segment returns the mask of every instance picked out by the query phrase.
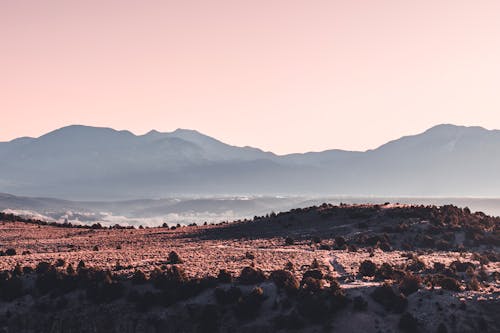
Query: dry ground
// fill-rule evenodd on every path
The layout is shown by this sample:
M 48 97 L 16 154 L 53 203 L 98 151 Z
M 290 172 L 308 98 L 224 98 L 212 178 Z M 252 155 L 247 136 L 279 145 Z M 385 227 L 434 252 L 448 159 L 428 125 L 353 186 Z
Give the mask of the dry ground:
M 0 222 L 0 250 L 15 249 L 16 254 L 0 257 L 0 270 L 11 269 L 16 265 L 35 267 L 41 261 L 52 263 L 59 259 L 76 267 L 81 259 L 87 266 L 110 270 L 117 274 L 132 275 L 134 271 L 141 270 L 148 275 L 154 268 L 165 268 L 169 252 L 176 251 L 183 261 L 181 266 L 189 277 L 217 276 L 220 269 L 225 269 L 237 276 L 245 266 L 255 266 L 267 273 L 284 268 L 287 263 L 292 263 L 291 271 L 300 280 L 315 259 L 325 274 L 336 278 L 351 299 L 360 295 L 367 300 L 370 312 L 350 312 L 338 315 L 333 326 L 339 331 L 347 332 L 362 329 L 368 332 L 396 331 L 400 315 L 381 309 L 369 296 L 373 289 L 384 281 L 358 275 L 360 263 L 368 259 L 379 265 L 385 263 L 403 269 L 417 257 L 429 272 L 437 262 L 449 267 L 453 261 L 473 263 L 477 268 L 473 274 L 479 274 L 480 269 L 489 277 L 488 283 L 482 284 L 477 291 L 467 287 L 467 278 L 464 274 L 459 292 L 440 291 L 425 285 L 415 294 L 410 295 L 408 309 L 418 319 L 421 331 L 435 330 L 441 322 L 451 331 L 472 331 L 480 328 L 483 321 L 490 328 L 497 329 L 495 313 L 499 313 L 500 263 L 496 259 L 480 262 L 481 255 L 489 253 L 490 257 L 498 257 L 498 247 L 495 243 L 498 232 L 498 220 L 451 209 L 431 213 L 423 208 L 388 205 L 382 207 L 366 206 L 342 207 L 324 206 L 305 209 L 249 221 L 218 225 L 184 227 L 173 230 L 166 228 L 134 229 L 92 229 L 66 228 L 19 222 Z M 463 230 L 467 219 L 481 224 L 480 236 Z M 443 239 L 450 240 L 444 249 L 419 246 L 420 242 L 429 242 L 429 237 L 438 244 Z M 262 285 L 270 300 L 276 298 L 276 292 L 267 282 Z M 365 238 L 382 235 L 388 240 L 386 246 L 379 241 L 373 244 Z M 250 330 L 267 331 L 251 322 L 245 324 Z M 211 296 L 203 295 L 191 302 L 210 302 Z M 468 305 L 467 316 L 458 310 L 463 302 Z M 272 304 L 265 303 L 263 312 L 272 313 Z M 400 231 L 390 230 L 395 226 L 403 226 Z M 156 314 L 161 317 L 166 314 L 157 309 Z M 307 329 L 315 330 L 314 325 Z M 432 229 L 431 224 L 439 226 Z M 409 241 L 411 249 L 406 248 Z

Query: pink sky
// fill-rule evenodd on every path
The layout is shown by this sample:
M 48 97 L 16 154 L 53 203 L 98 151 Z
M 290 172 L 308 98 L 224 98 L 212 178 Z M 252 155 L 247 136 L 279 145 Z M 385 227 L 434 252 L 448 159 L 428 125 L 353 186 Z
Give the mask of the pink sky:
M 291 0 L 165 1 L 92 0 L 78 1 L 2 0 L 0 4 L 0 141 L 22 136 L 38 136 L 56 128 L 71 124 L 83 124 L 128 129 L 139 135 L 153 129 L 170 131 L 180 127 L 195 129 L 234 145 L 250 145 L 279 153 L 296 152 L 334 148 L 362 150 L 372 148 L 399 136 L 419 132 L 438 123 L 450 123 L 500 128 L 500 0 L 401 0 L 295 1 Z

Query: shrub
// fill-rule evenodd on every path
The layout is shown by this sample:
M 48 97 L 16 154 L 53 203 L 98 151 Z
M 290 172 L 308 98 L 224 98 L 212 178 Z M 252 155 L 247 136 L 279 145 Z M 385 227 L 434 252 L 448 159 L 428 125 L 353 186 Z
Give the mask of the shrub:
M 469 290 L 478 291 L 480 290 L 481 286 L 477 278 L 476 277 L 472 277 L 470 281 L 467 283 L 467 287 Z
M 276 285 L 279 288 L 283 289 L 287 292 L 292 293 L 296 292 L 299 288 L 300 284 L 296 277 L 289 271 L 285 270 L 276 270 L 271 273 L 270 278 Z
M 393 267 L 389 264 L 388 263 L 384 263 L 376 270 L 375 274 L 375 278 L 383 280 L 388 279 L 392 279 L 394 275 L 394 271 Z
M 476 267 L 473 263 L 469 262 L 462 262 L 458 260 L 455 261 L 453 261 L 450 265 L 450 269 L 451 269 L 458 272 L 465 272 L 470 268 L 474 271 Z
M 415 292 L 417 292 L 420 287 L 421 283 L 421 281 L 420 277 L 412 274 L 407 274 L 407 275 L 403 277 L 402 281 L 400 283 L 399 288 L 404 295 L 407 296 Z
M 30 274 L 34 272 L 34 269 L 30 266 L 25 266 L 22 268 L 23 274 Z
M 58 258 L 55 263 L 54 266 L 57 267 L 63 267 L 65 264 L 65 260 L 61 258 Z
M 346 246 L 347 244 L 347 243 L 344 237 L 340 236 L 336 236 L 338 237 L 335 237 L 334 242 L 335 240 L 335 245 L 340 248 Z
M 446 267 L 443 263 L 435 262 L 434 265 L 434 271 L 439 273 L 444 271 Z
M 479 281 L 484 282 L 488 281 L 488 274 L 484 268 L 484 267 L 479 270 L 477 277 Z
M 392 250 L 392 249 L 391 245 L 387 242 L 380 242 L 378 246 L 382 251 L 387 252 Z
M 444 289 L 452 291 L 460 291 L 460 282 L 454 278 L 446 276 L 441 275 L 437 275 L 436 277 L 435 275 L 436 284 L 443 288 Z
M 306 271 L 303 275 L 303 279 L 310 277 L 314 278 L 315 279 L 323 279 L 324 276 L 321 270 L 317 269 L 313 269 Z
M 310 266 L 308 267 L 311 269 L 319 269 L 320 267 L 320 265 L 317 259 L 315 258 L 314 258 Z
M 426 268 L 426 264 L 423 261 L 416 257 L 413 257 L 413 258 L 409 264 L 407 265 L 407 269 L 413 272 L 419 272 L 425 269 Z
M 393 289 L 391 285 L 386 283 L 381 286 L 377 287 L 371 294 L 372 299 L 383 306 L 386 310 L 390 310 L 399 313 L 403 312 L 406 308 L 408 304 L 406 297 L 400 293 L 396 293 Z
M 187 277 L 184 271 L 181 267 L 174 265 L 172 265 L 165 270 L 164 274 L 168 279 L 169 280 L 176 283 L 182 283 L 187 281 Z
M 183 262 L 180 258 L 178 254 L 174 251 L 171 251 L 168 256 L 168 263 L 173 265 L 178 264 L 182 264 Z
M 475 260 L 479 261 L 480 265 L 488 265 L 490 261 L 487 255 L 482 255 L 478 253 L 473 253 L 472 258 L 474 260 Z
M 330 288 L 322 289 L 322 280 L 318 280 L 310 277 L 305 280 L 304 288 L 299 292 L 298 299 L 298 310 L 301 315 L 313 322 L 324 323 L 331 315 L 333 313 L 346 306 L 347 300 L 344 293 L 341 289 L 339 284 L 332 280 L 332 284 Z
M 304 291 L 312 292 L 316 292 L 322 289 L 324 282 L 323 280 L 312 278 L 314 277 L 305 277 L 307 278 L 303 278 L 301 282 L 301 286 Z
M 251 260 L 255 259 L 254 253 L 253 255 L 252 253 L 247 251 L 245 254 L 245 259 L 249 259 Z
M 375 246 L 380 243 L 383 242 L 387 241 L 388 240 L 384 237 L 379 235 L 376 235 L 368 237 L 367 238 L 363 240 L 365 244 L 371 246 Z
M 80 260 L 77 266 L 77 270 L 81 269 L 86 267 L 84 261 L 82 260 Z
M 375 275 L 377 269 L 377 265 L 371 261 L 369 260 L 364 260 L 360 265 L 359 269 L 359 273 L 361 276 L 365 276 L 372 277 Z
M 475 276 L 475 271 L 470 265 L 468 268 L 467 266 L 466 274 L 468 277 L 472 277 Z
M 327 244 L 321 244 L 319 248 L 321 250 L 331 250 L 331 246 Z
M 167 290 L 172 290 L 172 292 L 180 292 L 179 288 L 187 281 L 187 277 L 184 271 L 181 267 L 174 265 L 167 267 L 165 271 L 160 271 L 159 269 L 155 269 L 150 275 L 150 279 L 155 287 L 160 289 Z
M 291 237 L 286 237 L 285 240 L 285 245 L 294 245 L 294 239 Z
M 37 274 L 43 274 L 49 271 L 49 270 L 52 266 L 50 263 L 46 262 L 39 262 L 37 265 L 35 270 Z
M 143 284 L 147 282 L 147 278 L 145 274 L 140 270 L 135 270 L 135 271 L 132 276 L 131 280 L 134 285 Z
M 490 252 L 485 252 L 484 255 L 486 256 L 489 261 L 495 262 L 499 262 L 500 260 L 500 253 L 499 253 L 492 251 Z
M 224 269 L 221 269 L 218 274 L 217 278 L 220 283 L 231 283 L 233 282 L 233 278 L 232 274 L 228 271 Z
M 329 290 L 334 293 L 341 291 L 343 292 L 341 288 L 340 284 L 337 279 L 336 279 L 332 276 L 328 276 L 330 284 Z
M 266 280 L 266 276 L 262 270 L 251 267 L 246 267 L 242 269 L 242 270 L 239 277 L 239 282 L 243 284 L 255 284 L 260 283 Z
M 69 275 L 75 275 L 75 271 L 72 264 L 71 263 L 67 266 L 66 271 L 66 273 Z

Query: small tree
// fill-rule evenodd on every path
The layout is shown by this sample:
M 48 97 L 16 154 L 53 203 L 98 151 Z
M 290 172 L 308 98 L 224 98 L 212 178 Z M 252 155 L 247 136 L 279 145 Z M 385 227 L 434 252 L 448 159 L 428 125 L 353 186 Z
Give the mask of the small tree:
M 168 263 L 173 264 L 182 264 L 183 262 L 180 258 L 178 254 L 174 251 L 171 251 L 168 256 Z

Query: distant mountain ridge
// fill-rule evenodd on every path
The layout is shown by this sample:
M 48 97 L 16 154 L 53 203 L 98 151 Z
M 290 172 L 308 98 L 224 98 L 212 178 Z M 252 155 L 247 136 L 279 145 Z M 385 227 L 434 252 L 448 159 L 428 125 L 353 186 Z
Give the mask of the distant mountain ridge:
M 481 128 L 450 125 L 438 125 L 420 134 L 399 138 L 374 149 L 363 152 L 336 150 L 298 154 L 278 155 L 255 148 L 232 146 L 193 130 L 179 129 L 169 133 L 162 133 L 154 130 L 142 135 L 107 128 L 73 125 L 50 132 L 38 138 L 23 137 L 7 142 L 0 142 L 0 191 L 21 195 L 58 197 L 73 199 L 126 199 L 175 195 L 210 194 L 292 194 L 436 196 L 500 196 L 500 131 Z

